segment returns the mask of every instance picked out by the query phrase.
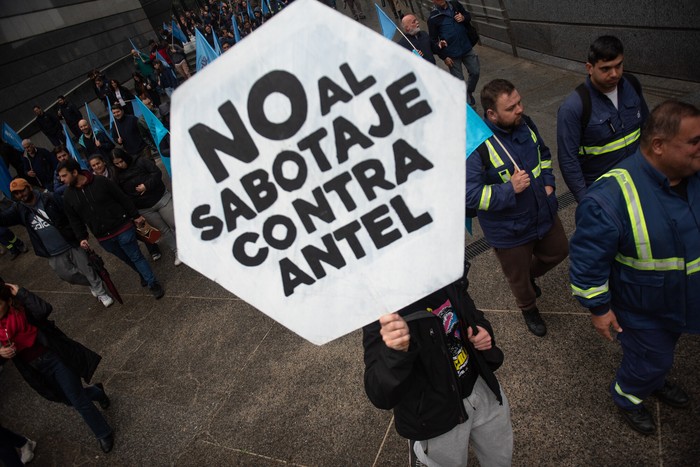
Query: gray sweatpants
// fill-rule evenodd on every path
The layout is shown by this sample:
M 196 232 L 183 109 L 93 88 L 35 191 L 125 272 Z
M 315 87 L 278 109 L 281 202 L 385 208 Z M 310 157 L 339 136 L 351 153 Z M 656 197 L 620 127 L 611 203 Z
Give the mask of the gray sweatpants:
M 503 402 L 501 406 L 498 401 L 483 379 L 479 376 L 476 382 L 471 395 L 464 399 L 463 403 L 468 415 L 468 420 L 456 426 L 448 432 L 434 438 L 422 441 L 417 441 L 414 445 L 414 450 L 417 457 L 422 463 L 430 467 L 462 467 L 467 465 L 468 455 L 468 448 L 470 441 L 481 466 L 486 467 L 506 467 L 511 465 L 513 446 L 513 437 L 509 405 L 505 393 L 501 391 Z
M 61 279 L 71 284 L 89 286 L 93 294 L 98 296 L 108 294 L 100 277 L 92 268 L 89 264 L 87 252 L 80 247 L 73 247 L 63 253 L 49 258 L 49 265 Z

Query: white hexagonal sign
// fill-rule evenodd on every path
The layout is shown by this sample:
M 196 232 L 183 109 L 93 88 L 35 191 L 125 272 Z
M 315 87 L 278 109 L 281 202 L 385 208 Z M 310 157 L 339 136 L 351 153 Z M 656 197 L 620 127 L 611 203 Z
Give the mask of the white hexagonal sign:
M 176 90 L 172 107 L 172 168 L 179 254 L 182 261 L 308 340 L 318 345 L 335 339 L 404 306 L 459 278 L 463 267 L 465 172 L 465 83 L 316 0 L 298 0 Z

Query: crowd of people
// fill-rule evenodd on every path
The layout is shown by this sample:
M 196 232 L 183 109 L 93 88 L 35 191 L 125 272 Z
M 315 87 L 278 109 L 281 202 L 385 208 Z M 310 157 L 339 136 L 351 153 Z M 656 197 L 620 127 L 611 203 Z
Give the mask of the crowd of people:
M 190 76 L 182 46 L 160 39 L 150 42 L 150 55 L 134 53 L 133 87 L 107 77 L 98 69 L 88 73 L 97 97 L 111 113 L 111 132 L 63 96 L 58 96 L 55 107 L 48 112 L 36 104 L 34 111 L 38 128 L 54 146 L 50 149 L 39 147 L 30 138 L 22 141 L 23 151 L 19 151 L 6 141 L 2 141 L 2 157 L 14 173 L 9 188 L 13 200 L 4 200 L 0 216 L 0 242 L 14 259 L 29 249 L 8 227 L 21 226 L 25 228 L 35 254 L 48 260 L 49 267 L 65 282 L 87 287 L 103 307 L 111 307 L 116 300 L 93 263 L 91 238 L 137 273 L 141 286 L 147 287 L 155 299 L 163 298 L 165 291 L 146 258 L 156 262 L 163 256 L 158 243 L 165 244 L 174 256 L 173 264 L 179 267 L 172 197 L 164 182 L 164 175 L 156 163 L 158 153 L 169 157 L 169 140 L 156 144 L 144 115 L 135 116 L 138 98 L 165 127 L 169 127 L 167 102 L 174 89 Z M 0 324 L 5 332 L 0 338 L 0 357 L 5 361 L 11 359 L 32 388 L 47 399 L 72 405 L 80 414 L 105 452 L 111 452 L 114 440 L 113 431 L 93 402 L 106 410 L 110 403 L 101 383 L 83 387 L 81 379 L 88 383 L 100 360 L 98 355 L 66 337 L 47 318 L 52 309 L 49 304 L 21 287 L 4 283 L 0 284 Z M 36 443 L 0 426 L 0 460 L 6 465 L 21 465 L 31 460 Z M 157 243 L 141 239 L 136 230 L 145 226 L 157 227 L 161 235 Z M 137 238 L 145 244 L 149 255 L 143 255 Z M 72 155 L 69 148 L 75 148 L 77 154 Z
M 479 91 L 484 121 L 492 135 L 466 160 L 466 208 L 477 216 L 486 239 L 492 247 L 529 332 L 541 339 L 548 331 L 536 301 L 543 294 L 536 280 L 570 256 L 571 293 L 590 311 L 593 325 L 604 338 L 621 342 L 623 359 L 609 388 L 614 403 L 631 428 L 648 436 L 656 431 L 655 419 L 642 402 L 650 396 L 679 409 L 690 404 L 689 395 L 666 377 L 672 366 L 676 343 L 683 332 L 700 332 L 700 156 L 700 109 L 672 99 L 649 111 L 638 79 L 623 71 L 624 48 L 619 38 L 607 35 L 593 41 L 586 59 L 587 78 L 563 102 L 557 114 L 558 163 L 565 183 L 578 203 L 575 234 L 568 240 L 558 214 L 553 158 L 534 121 L 524 113 L 523 99 L 516 86 L 506 79 L 493 79 Z M 0 239 L 15 257 L 27 248 L 6 227 L 24 225 L 36 255 L 47 258 L 54 272 L 67 283 L 89 286 L 91 293 L 107 308 L 114 300 L 88 261 L 89 236 L 135 271 L 157 300 L 165 293 L 137 242 L 136 228 L 147 222 L 161 230 L 161 242 L 171 250 L 179 266 L 172 199 L 153 157 L 159 152 L 144 120 L 133 115 L 135 95 L 167 126 L 167 113 L 162 106 L 181 82 L 191 77 L 183 47 L 166 28 L 149 45 L 149 54 L 133 49 L 133 90 L 95 70 L 90 74 L 96 95 L 112 113 L 114 124 L 110 135 L 95 127 L 63 96 L 59 96 L 56 115 L 35 105 L 36 123 L 55 147 L 50 151 L 24 139 L 24 154 L 11 154 L 3 144 L 3 158 L 18 174 L 9 187 L 15 202 L 0 213 Z M 379 408 L 394 410 L 396 431 L 409 440 L 412 465 L 466 465 L 470 442 L 482 465 L 506 466 L 512 464 L 513 436 L 508 400 L 494 373 L 504 361 L 490 324 L 468 295 L 468 262 L 462 279 L 364 327 L 365 388 L 370 401 Z M 14 360 L 27 381 L 49 400 L 69 401 L 83 417 L 106 453 L 112 449 L 114 433 L 92 401 L 107 409 L 110 402 L 101 384 L 83 387 L 80 378 L 89 383 L 100 357 L 82 346 L 84 366 L 78 366 L 54 343 L 59 334 L 46 318 L 52 307 L 24 288 L 0 283 L 1 357 Z M 435 65 L 437 55 L 454 76 L 466 82 L 466 104 L 475 107 L 480 68 L 470 15 L 457 1 L 435 0 L 424 32 L 414 14 L 402 15 L 400 2 L 389 2 L 405 33 L 398 43 Z M 217 39 L 225 51 L 287 5 L 285 0 L 210 2 L 198 10 L 175 11 L 173 19 L 188 38 L 198 29 L 214 48 Z M 30 459 L 35 442 L 1 427 L 5 462 Z M 68 153 L 64 121 L 90 170 L 86 170 Z M 36 375 L 53 376 L 54 388 L 32 385 Z M 162 256 L 157 244 L 145 243 L 153 262 Z M 353 17 L 365 19 L 358 2 L 348 1 Z

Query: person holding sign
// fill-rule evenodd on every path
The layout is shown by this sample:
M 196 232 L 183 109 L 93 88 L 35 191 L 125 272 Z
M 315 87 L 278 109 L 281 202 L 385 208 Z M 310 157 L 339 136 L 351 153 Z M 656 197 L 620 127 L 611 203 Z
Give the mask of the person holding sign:
M 508 401 L 493 372 L 503 363 L 503 353 L 496 346 L 492 327 L 481 311 L 477 310 L 466 290 L 466 282 L 459 281 L 440 289 L 395 313 L 383 315 L 375 322 L 363 328 L 363 338 L 365 367 L 364 378 L 365 390 L 371 402 L 380 409 L 393 409 L 396 429 L 401 436 L 410 440 L 411 465 L 418 465 L 416 459 L 427 466 L 467 466 L 469 442 L 483 466 L 511 466 L 513 435 Z
M 548 331 L 536 305 L 536 299 L 541 293 L 534 280 L 543 275 L 566 258 L 568 254 L 567 239 L 557 213 L 558 205 L 555 193 L 555 180 L 552 171 L 551 154 L 532 120 L 524 114 L 520 95 L 511 82 L 501 79 L 496 79 L 487 84 L 481 91 L 481 102 L 485 112 L 485 122 L 493 133 L 467 160 L 467 207 L 477 209 L 479 221 L 487 241 L 494 249 L 518 306 L 521 310 L 529 331 L 540 338 Z

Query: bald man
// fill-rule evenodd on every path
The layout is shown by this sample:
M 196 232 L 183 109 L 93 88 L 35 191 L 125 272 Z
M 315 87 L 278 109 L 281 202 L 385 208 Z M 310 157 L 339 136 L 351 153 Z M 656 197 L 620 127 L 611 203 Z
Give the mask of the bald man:
M 99 130 L 95 132 L 86 119 L 82 119 L 77 123 L 82 134 L 79 140 L 79 145 L 85 148 L 88 157 L 95 154 L 99 154 L 106 158 L 105 160 L 109 160 L 111 150 L 114 149 L 115 146 L 106 134 Z
M 411 14 L 407 14 L 402 19 L 402 28 L 405 34 L 405 37 L 402 36 L 398 42 L 398 44 L 410 51 L 416 50 L 418 55 L 419 55 L 426 60 L 434 64 L 436 63 L 433 54 L 430 38 L 428 33 L 424 31 L 421 31 L 419 22 L 415 15 Z

